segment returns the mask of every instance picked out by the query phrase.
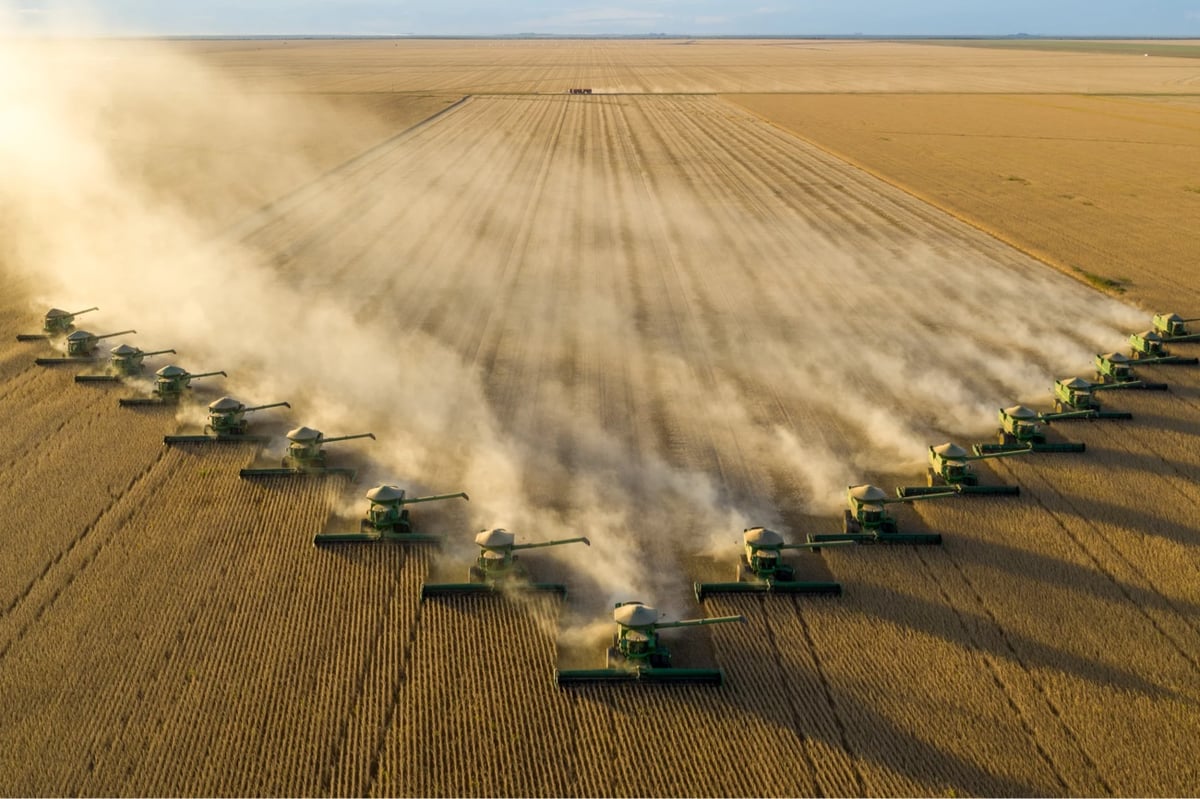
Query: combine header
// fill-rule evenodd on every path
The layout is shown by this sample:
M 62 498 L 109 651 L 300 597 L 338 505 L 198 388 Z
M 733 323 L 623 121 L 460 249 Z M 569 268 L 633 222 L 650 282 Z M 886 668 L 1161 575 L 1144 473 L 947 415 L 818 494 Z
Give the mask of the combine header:
M 232 397 L 224 396 L 208 405 L 208 423 L 204 426 L 204 435 L 169 435 L 164 437 L 164 444 L 222 442 L 267 443 L 268 437 L 247 435 L 248 422 L 245 418 L 245 414 L 255 411 L 278 407 L 292 408 L 287 401 L 248 407 Z
M 1042 417 L 1051 420 L 1079 418 L 1086 419 L 1132 419 L 1132 414 L 1127 412 L 1103 410 L 1098 399 L 1095 395 L 1101 391 L 1126 389 L 1129 385 L 1120 383 L 1096 384 L 1078 377 L 1057 379 L 1054 386 L 1055 404 L 1055 414 Z
M 96 306 L 79 311 L 69 312 L 54 308 L 49 309 L 43 317 L 42 333 L 36 334 L 17 334 L 16 339 L 21 342 L 48 340 L 66 335 L 74 331 L 74 321 L 76 316 L 93 311 L 99 310 Z
M 136 333 L 136 330 L 127 330 L 101 335 L 96 335 L 84 330 L 75 330 L 66 337 L 67 352 L 66 357 L 41 357 L 34 359 L 37 365 L 47 366 L 64 364 L 89 362 L 94 360 L 99 341 L 105 339 L 117 336 Z
M 161 368 L 157 372 L 152 397 L 128 398 L 119 398 L 119 405 L 123 407 L 152 406 L 159 406 L 178 403 L 184 391 L 190 388 L 192 380 L 218 375 L 228 377 L 225 371 L 214 371 L 202 373 L 191 373 L 181 367 L 172 364 Z
M 325 438 L 323 432 L 303 426 L 287 432 L 286 436 L 289 441 L 288 449 L 282 459 L 281 468 L 241 469 L 240 474 L 241 478 L 303 475 L 308 474 L 340 474 L 348 476 L 353 480 L 356 473 L 352 468 L 326 467 L 326 453 L 322 444 L 364 438 L 376 439 L 373 433 L 365 433 L 329 438 Z
M 1022 405 L 999 409 L 998 444 L 976 444 L 973 448 L 976 455 L 1004 452 L 1030 450 L 1034 452 L 1069 453 L 1084 452 L 1086 448 L 1084 443 L 1062 442 L 1049 442 L 1040 423 L 1048 423 L 1056 419 L 1083 418 L 1089 415 L 1089 411 L 1048 415 L 1040 414 Z
M 1183 365 L 1200 365 L 1200 358 L 1189 358 L 1171 354 L 1165 346 L 1163 337 L 1153 330 L 1149 330 L 1131 334 L 1129 340 L 1132 358 L 1142 364 Z
M 168 353 L 173 354 L 177 352 L 173 349 L 169 349 L 147 352 L 143 351 L 139 348 L 126 344 L 121 344 L 111 350 L 106 374 L 78 375 L 74 377 L 75 382 L 82 383 L 92 383 L 96 382 L 109 383 L 119 382 L 122 378 L 137 376 L 142 373 L 144 358 Z
M 825 581 L 796 581 L 795 568 L 782 562 L 783 550 L 818 549 L 824 544 L 807 543 L 787 544 L 779 533 L 763 527 L 746 528 L 743 533 L 744 552 L 740 554 L 736 572 L 736 582 L 722 583 L 694 583 L 694 589 L 697 600 L 702 602 L 707 595 L 723 593 L 760 593 L 841 595 L 841 583 Z M 855 542 L 838 542 L 830 545 L 837 545 Z
M 1153 316 L 1152 326 L 1162 339 L 1177 342 L 1193 342 L 1200 341 L 1200 333 L 1194 333 L 1188 330 L 1187 323 L 1200 321 L 1200 317 L 1184 318 L 1175 313 L 1163 314 L 1159 313 Z
M 470 499 L 465 492 L 409 498 L 404 490 L 392 485 L 379 485 L 365 493 L 370 504 L 364 517 L 360 522 L 360 531 L 356 533 L 340 533 L 318 534 L 313 538 L 316 545 L 335 543 L 388 541 L 407 542 L 440 542 L 440 537 L 416 532 L 409 518 L 409 512 L 404 505 L 457 498 Z M 278 474 L 280 470 L 259 470 Z M 246 472 L 251 470 L 243 470 L 242 475 L 247 477 Z
M 718 617 L 670 622 L 659 622 L 660 615 L 657 610 L 638 601 L 616 603 L 613 618 L 617 625 L 613 646 L 607 650 L 605 669 L 596 669 L 555 671 L 556 682 L 560 687 L 569 684 L 600 682 L 632 682 L 686 683 L 722 685 L 724 673 L 719 669 L 690 669 L 672 668 L 670 651 L 660 643 L 658 632 L 663 629 L 746 621 L 743 616 Z
M 518 558 L 514 551 L 578 543 L 591 546 L 587 537 L 577 537 L 534 543 L 514 544 L 515 537 L 511 532 L 498 528 L 482 531 L 476 535 L 475 542 L 482 549 L 475 565 L 470 568 L 467 583 L 433 584 L 422 585 L 422 599 L 437 596 L 465 594 L 492 593 L 503 587 L 552 592 L 565 599 L 567 592 L 566 585 L 554 583 L 532 583 L 524 569 L 515 563 Z
M 984 454 L 971 454 L 957 445 L 950 442 L 929 447 L 928 459 L 931 466 L 927 469 L 927 485 L 897 488 L 898 495 L 903 498 L 939 494 L 946 490 L 946 486 L 956 486 L 964 494 L 1018 495 L 1020 486 L 1000 485 L 980 485 L 978 473 L 968 465 L 972 461 L 1011 456 L 1031 452 L 1032 448 L 1027 446 Z
M 810 544 L 826 545 L 832 542 L 914 544 L 929 545 L 941 545 L 941 535 L 934 533 L 901 533 L 894 517 L 886 512 L 884 507 L 888 504 L 952 496 L 962 493 L 962 486 L 948 486 L 937 492 L 913 496 L 889 497 L 886 492 L 876 486 L 864 485 L 848 486 L 847 494 L 849 507 L 843 514 L 843 534 L 808 534 L 807 539 Z
M 1128 389 L 1152 390 L 1161 391 L 1168 390 L 1168 385 L 1164 383 L 1153 383 L 1140 379 L 1134 374 L 1132 362 L 1128 357 L 1116 352 L 1097 354 L 1095 360 L 1096 375 L 1098 382 L 1105 384 L 1111 384 Z

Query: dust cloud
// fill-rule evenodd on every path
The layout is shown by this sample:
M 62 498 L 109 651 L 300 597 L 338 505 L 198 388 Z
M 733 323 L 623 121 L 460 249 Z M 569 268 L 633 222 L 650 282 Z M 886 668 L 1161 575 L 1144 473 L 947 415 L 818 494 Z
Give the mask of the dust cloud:
M 419 493 L 470 492 L 470 529 L 447 531 L 449 558 L 470 559 L 475 530 L 503 525 L 523 542 L 586 534 L 593 545 L 545 551 L 571 567 L 572 593 L 588 601 L 587 618 L 616 599 L 641 598 L 679 616 L 689 611 L 679 556 L 705 550 L 730 559 L 744 527 L 766 523 L 798 536 L 795 519 L 835 512 L 847 483 L 913 469 L 934 440 L 987 433 L 1001 404 L 1043 398 L 1054 376 L 1088 368 L 1092 352 L 1115 348 L 1140 314 L 1034 265 L 1003 268 L 917 241 L 855 253 L 791 211 L 729 210 L 745 238 L 703 224 L 712 211 L 682 180 L 646 184 L 634 154 L 614 163 L 564 142 L 547 154 L 548 129 L 600 107 L 574 100 L 472 100 L 434 128 L 361 142 L 364 122 L 309 100 L 256 92 L 190 57 L 182 45 L 5 36 L 0 27 L 1 270 L 37 281 L 29 319 L 50 306 L 100 305 L 87 329 L 137 327 L 144 348 L 175 347 L 174 361 L 193 371 L 226 370 L 218 390 L 252 404 L 289 400 L 293 411 L 270 412 L 336 436 L 372 431 L 379 439 L 330 445 L 331 457 L 360 465 L 360 482 L 339 511 L 350 518 L 363 512 L 362 490 L 382 481 Z M 412 510 L 428 530 L 461 512 L 421 504 Z M 203 423 L 202 405 L 182 411 L 183 422 Z

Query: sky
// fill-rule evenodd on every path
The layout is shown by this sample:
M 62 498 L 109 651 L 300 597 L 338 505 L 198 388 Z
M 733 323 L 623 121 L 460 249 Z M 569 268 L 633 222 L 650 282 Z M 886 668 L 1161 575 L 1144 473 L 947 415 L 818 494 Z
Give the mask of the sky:
M 869 35 L 998 35 L 1015 34 L 1200 37 L 1200 0 L 1152 0 L 1145 2 L 1089 2 L 1085 0 L 909 0 L 796 0 L 789 2 L 742 0 L 597 0 L 507 0 L 498 3 L 479 0 L 101 0 L 67 3 L 44 0 L 0 0 L 0 7 L 24 30 L 45 30 L 67 16 L 76 28 L 81 17 L 107 33 L 126 35 L 498 35 L 524 33 L 587 35 L 612 34 L 746 35 L 862 34 Z

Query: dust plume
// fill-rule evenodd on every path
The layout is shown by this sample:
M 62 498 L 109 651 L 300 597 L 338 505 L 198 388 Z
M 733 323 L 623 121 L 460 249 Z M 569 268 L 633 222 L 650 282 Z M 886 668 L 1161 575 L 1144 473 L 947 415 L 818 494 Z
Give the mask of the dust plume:
M 290 418 L 335 436 L 372 431 L 379 440 L 330 445 L 331 458 L 363 464 L 345 515 L 361 514 L 361 490 L 378 482 L 401 484 L 415 493 L 470 492 L 471 530 L 446 530 L 452 558 L 470 559 L 474 530 L 503 525 L 522 542 L 585 534 L 593 546 L 557 550 L 591 609 L 638 597 L 679 615 L 688 609 L 679 555 L 707 550 L 729 556 L 742 528 L 764 523 L 800 536 L 799 519 L 832 513 L 848 483 L 913 469 L 932 440 L 986 433 L 1003 403 L 1040 400 L 1055 375 L 1089 367 L 1091 353 L 1118 347 L 1121 329 L 1138 323 L 1130 309 L 1017 256 L 958 247 L 972 235 L 941 231 L 931 244 L 858 219 L 851 224 L 868 232 L 850 249 L 844 231 L 794 193 L 799 178 L 742 166 L 711 174 L 726 152 L 699 150 L 706 118 L 749 137 L 752 121 L 729 118 L 715 100 L 538 97 L 472 98 L 433 123 L 402 132 L 309 99 L 259 92 L 203 65 L 184 44 L 67 39 L 30 41 L 0 35 L 2 268 L 41 281 L 30 317 L 51 305 L 100 305 L 87 327 L 136 327 L 147 348 L 173 347 L 190 371 L 227 370 L 221 390 L 251 404 L 290 400 Z M 798 163 L 800 145 L 778 133 L 757 131 L 762 140 Z M 436 528 L 444 511 L 417 505 L 423 526 Z M 658 135 L 673 125 L 679 142 Z

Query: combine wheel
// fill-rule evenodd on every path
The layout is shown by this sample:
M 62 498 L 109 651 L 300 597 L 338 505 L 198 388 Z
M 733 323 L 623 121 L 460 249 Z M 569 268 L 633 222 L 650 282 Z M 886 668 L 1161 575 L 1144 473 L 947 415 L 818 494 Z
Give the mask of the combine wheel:
M 485 582 L 484 574 L 483 571 L 476 566 L 472 566 L 469 570 L 468 581 L 472 583 L 481 584 Z
M 849 509 L 848 509 L 843 512 L 843 532 L 849 534 L 856 534 L 860 532 L 861 526 L 851 513 Z
M 649 658 L 649 665 L 653 668 L 670 668 L 671 664 L 671 657 L 669 653 L 663 652 L 661 653 L 652 654 Z
M 932 487 L 936 485 L 936 476 L 934 470 L 931 468 L 927 468 L 927 486 Z
M 606 668 L 612 669 L 618 667 L 622 661 L 618 649 L 615 647 L 609 647 L 606 652 Z
M 739 561 L 736 567 L 735 580 L 737 582 L 742 582 L 745 580 L 746 568 L 740 560 Z
M 881 533 L 890 535 L 898 532 L 897 525 L 893 522 L 884 522 L 879 528 Z

